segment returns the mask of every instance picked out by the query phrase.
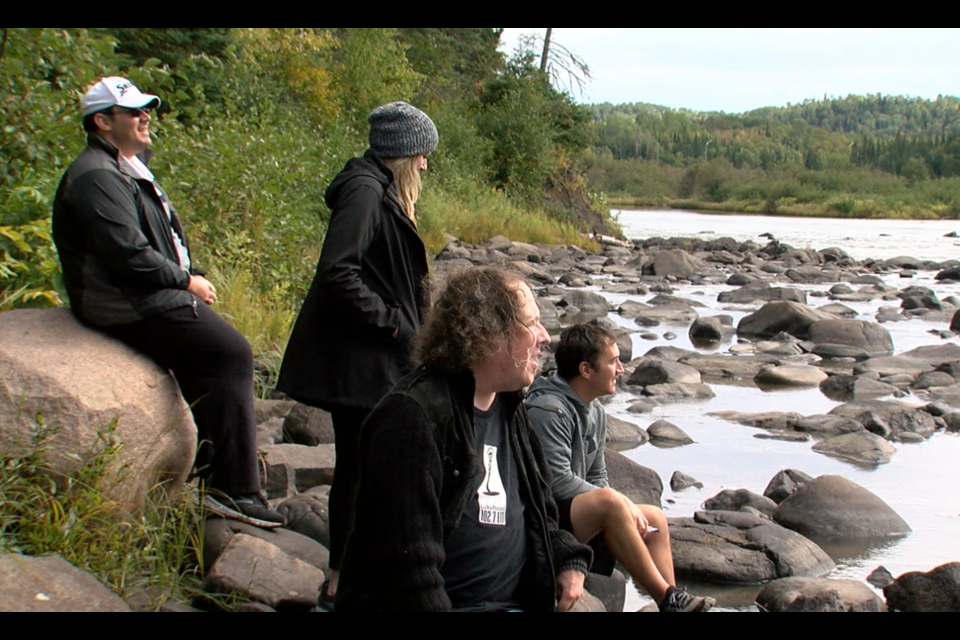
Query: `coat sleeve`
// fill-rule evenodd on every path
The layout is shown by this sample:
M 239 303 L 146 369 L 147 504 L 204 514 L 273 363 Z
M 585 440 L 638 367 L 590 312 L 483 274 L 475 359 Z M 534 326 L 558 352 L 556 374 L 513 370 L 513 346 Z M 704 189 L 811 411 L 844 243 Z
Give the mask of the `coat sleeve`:
M 542 444 L 546 462 L 550 472 L 552 493 L 556 500 L 565 500 L 594 489 L 599 488 L 576 474 L 572 468 L 573 421 L 560 407 L 535 401 L 527 401 L 527 412 L 531 426 Z
M 380 229 L 383 212 L 383 191 L 364 181 L 357 179 L 343 187 L 331 216 L 321 253 L 318 273 L 325 291 L 340 313 L 346 314 L 355 322 L 361 323 L 389 337 L 398 330 L 398 337 L 409 337 L 413 330 L 402 326 L 400 307 L 390 305 L 365 282 L 362 276 L 362 267 L 373 242 Z
M 452 607 L 439 569 L 445 558 L 440 498 L 443 481 L 442 458 L 433 427 L 417 403 L 404 395 L 388 395 L 374 410 L 364 424 L 361 434 L 360 453 L 361 483 L 357 503 L 355 527 L 345 553 L 341 586 L 365 594 L 355 599 L 387 611 L 447 611 Z M 349 583 L 351 561 L 371 568 L 372 575 L 358 578 L 366 584 Z
M 122 176 L 110 171 L 98 170 L 86 173 L 71 188 L 72 196 L 69 200 L 69 206 L 89 232 L 92 251 L 119 280 L 131 285 L 155 289 L 187 289 L 190 277 L 180 266 L 152 247 L 143 232 L 138 212 L 136 188 L 127 183 Z
M 593 409 L 593 414 L 597 429 L 596 437 L 598 450 L 586 475 L 586 479 L 588 483 L 596 487 L 604 488 L 609 487 L 609 480 L 605 460 L 606 426 L 606 415 L 602 408 L 598 406 Z

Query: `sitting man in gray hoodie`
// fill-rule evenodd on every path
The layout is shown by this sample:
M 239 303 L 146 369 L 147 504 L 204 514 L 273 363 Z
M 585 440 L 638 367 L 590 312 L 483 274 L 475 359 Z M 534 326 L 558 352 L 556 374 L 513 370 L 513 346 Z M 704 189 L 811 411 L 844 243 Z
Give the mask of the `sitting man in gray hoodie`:
M 562 334 L 556 351 L 557 371 L 537 379 L 530 389 L 526 402 L 531 425 L 542 442 L 552 479 L 552 490 L 560 512 L 560 526 L 573 533 L 580 542 L 591 545 L 595 552 L 594 570 L 610 574 L 614 560 L 619 561 L 636 581 L 657 601 L 661 612 L 699 612 L 709 610 L 715 603 L 713 598 L 693 596 L 676 587 L 667 520 L 662 510 L 654 506 L 636 504 L 619 492 L 609 487 L 604 455 L 606 436 L 606 413 L 597 398 L 616 393 L 617 377 L 623 373 L 615 336 L 608 330 L 592 323 L 570 326 Z

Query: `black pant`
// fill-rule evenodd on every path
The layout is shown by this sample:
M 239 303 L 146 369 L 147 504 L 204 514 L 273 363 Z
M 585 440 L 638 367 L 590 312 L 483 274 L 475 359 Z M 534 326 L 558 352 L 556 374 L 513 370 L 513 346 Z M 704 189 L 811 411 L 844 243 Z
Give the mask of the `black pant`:
M 171 370 L 176 378 L 184 398 L 191 407 L 198 432 L 199 443 L 196 464 L 207 487 L 231 496 L 255 493 L 261 489 L 257 459 L 257 435 L 253 396 L 253 356 L 249 344 L 241 334 L 206 305 L 201 303 L 196 307 L 181 307 L 133 323 L 97 328 L 151 358 L 161 366 Z
M 329 515 L 330 545 L 329 565 L 331 569 L 339 570 L 347 537 L 352 529 L 354 521 L 359 480 L 359 448 L 360 428 L 371 410 L 348 407 L 329 407 L 335 435 L 336 464 L 333 483 L 330 490 L 328 511 Z

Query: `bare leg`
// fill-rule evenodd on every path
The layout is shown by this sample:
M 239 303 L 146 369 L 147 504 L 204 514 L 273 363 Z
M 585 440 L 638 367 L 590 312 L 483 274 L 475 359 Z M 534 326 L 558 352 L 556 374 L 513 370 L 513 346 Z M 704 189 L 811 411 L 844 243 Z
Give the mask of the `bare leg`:
M 666 520 L 661 511 L 653 507 L 645 506 L 640 510 L 652 525 L 660 529 L 659 533 L 647 535 L 648 543 L 640 535 L 635 514 L 637 507 L 621 494 L 611 489 L 599 489 L 576 496 L 571 503 L 571 519 L 575 535 L 580 542 L 585 543 L 601 532 L 616 559 L 624 565 L 632 577 L 658 602 L 662 601 L 674 578 Z

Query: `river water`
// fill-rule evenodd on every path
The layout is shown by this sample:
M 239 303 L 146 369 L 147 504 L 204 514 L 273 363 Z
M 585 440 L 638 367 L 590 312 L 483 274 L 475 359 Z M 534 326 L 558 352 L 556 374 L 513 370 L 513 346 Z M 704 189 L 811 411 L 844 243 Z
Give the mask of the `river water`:
M 769 481 L 780 469 L 795 468 L 814 476 L 833 473 L 847 477 L 878 495 L 903 517 L 914 530 L 909 536 L 870 547 L 825 548 L 839 565 L 831 576 L 861 580 L 881 564 L 895 576 L 908 571 L 927 571 L 943 563 L 960 560 L 960 434 L 936 433 L 930 440 L 917 444 L 896 443 L 898 452 L 890 463 L 873 468 L 864 468 L 811 451 L 814 442 L 794 443 L 754 438 L 763 431 L 711 417 L 708 413 L 718 411 L 794 411 L 807 415 L 825 413 L 838 404 L 814 389 L 767 392 L 755 387 L 711 384 L 717 397 L 705 402 L 663 405 L 644 415 L 629 414 L 626 409 L 635 397 L 620 391 L 607 405 L 608 413 L 646 427 L 657 419 L 668 419 L 692 436 L 696 444 L 662 450 L 648 444 L 624 453 L 639 463 L 656 470 L 664 481 L 663 507 L 669 516 L 689 516 L 718 490 L 744 488 L 761 494 Z M 960 258 L 960 241 L 943 236 L 960 228 L 960 223 L 943 221 L 872 221 L 699 214 L 679 211 L 621 211 L 618 218 L 628 238 L 691 236 L 707 239 L 726 236 L 765 244 L 764 232 L 798 248 L 840 247 L 857 259 L 909 256 L 939 261 Z M 897 354 L 920 346 L 947 342 L 928 331 L 947 329 L 944 324 L 917 319 L 883 325 L 892 334 Z M 702 317 L 722 313 L 733 315 L 736 321 L 757 307 L 718 304 L 717 294 L 735 287 L 678 285 L 673 295 L 699 300 L 709 308 L 700 310 Z M 662 344 L 695 350 L 687 337 L 687 326 L 660 326 L 649 329 L 659 337 L 648 341 L 633 335 L 634 357 Z M 716 595 L 722 608 L 750 610 L 757 588 L 727 588 L 714 585 L 692 585 L 692 592 Z M 949 295 L 960 295 L 960 284 L 942 284 L 933 280 L 935 273 L 922 271 L 910 280 L 891 273 L 884 281 L 900 289 L 913 284 L 933 288 L 941 299 Z M 702 481 L 704 488 L 674 493 L 667 484 L 675 469 Z M 860 319 L 873 321 L 878 307 L 897 303 L 844 303 L 860 312 Z M 650 600 L 628 589 L 627 611 L 634 610 Z M 809 293 L 827 290 L 831 285 L 798 285 Z M 639 327 L 613 313 L 611 318 L 634 331 Z M 909 396 L 903 402 L 922 405 L 927 399 Z M 615 304 L 626 300 L 628 296 L 605 294 Z M 809 298 L 815 307 L 830 302 L 825 298 Z M 717 348 L 723 353 L 736 343 L 736 338 Z M 629 297 L 643 302 L 654 295 Z M 673 331 L 677 337 L 669 341 L 663 334 Z

